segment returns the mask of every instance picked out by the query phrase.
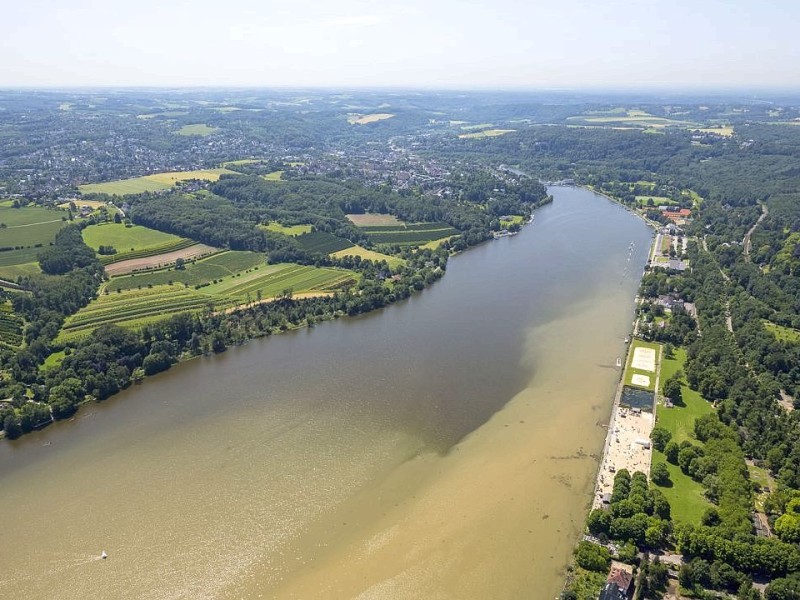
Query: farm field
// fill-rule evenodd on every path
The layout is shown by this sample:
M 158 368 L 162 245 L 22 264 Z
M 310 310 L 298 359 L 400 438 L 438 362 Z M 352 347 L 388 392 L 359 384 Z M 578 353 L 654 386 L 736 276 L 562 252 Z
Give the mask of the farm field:
M 86 336 L 97 327 L 103 324 L 113 323 L 128 327 L 135 327 L 154 320 L 166 318 L 173 314 L 180 312 L 201 310 L 215 299 L 182 285 L 160 286 L 149 289 L 102 295 L 75 314 L 68 317 L 55 341 L 58 344 Z
M 4 203 L 0 205 L 0 223 L 5 224 L 7 228 L 11 228 L 19 226 L 28 226 L 55 221 L 59 221 L 67 215 L 66 211 L 35 206 L 27 206 L 19 208 L 14 208 Z
M 317 232 L 305 233 L 295 238 L 302 248 L 309 252 L 323 254 L 329 254 L 352 247 L 354 244 L 348 240 L 333 235 L 329 233 L 316 231 Z
M 377 113 L 375 114 L 363 115 L 357 114 L 348 116 L 348 123 L 358 125 L 363 125 L 392 118 L 396 115 L 389 113 Z
M 697 127 L 697 124 L 686 121 L 676 120 L 663 117 L 657 117 L 643 111 L 637 110 L 629 110 L 624 113 L 614 114 L 607 113 L 602 115 L 592 114 L 568 117 L 567 122 L 576 123 L 580 122 L 590 124 L 609 125 L 634 126 L 656 128 L 662 128 L 668 126 Z
M 461 139 L 479 139 L 481 138 L 496 137 L 517 131 L 512 129 L 488 129 L 486 130 L 473 132 L 471 133 L 460 134 L 458 137 Z
M 692 132 L 713 134 L 725 137 L 732 137 L 734 133 L 734 126 L 722 126 L 720 127 L 712 127 L 695 129 L 691 129 Z
M 219 130 L 219 128 L 209 126 L 205 124 L 188 124 L 183 126 L 174 133 L 183 136 L 207 136 L 212 134 Z
M 176 182 L 194 179 L 217 181 L 222 174 L 235 174 L 235 172 L 224 168 L 216 168 L 191 171 L 159 173 L 135 178 L 92 184 L 85 184 L 78 187 L 82 194 L 95 193 L 102 193 L 112 195 L 119 195 L 136 194 L 144 192 L 162 191 L 170 189 Z
M 217 297 L 245 303 L 248 294 L 254 300 L 259 293 L 264 299 L 274 297 L 289 289 L 296 293 L 333 291 L 347 283 L 356 282 L 358 275 L 351 271 L 340 269 L 322 268 L 287 263 L 266 266 L 246 273 L 240 273 L 233 277 L 229 277 L 215 284 L 202 288 L 203 292 Z
M 30 247 L 39 244 L 47 244 L 53 240 L 57 231 L 67 224 L 66 219 L 68 212 L 58 209 L 51 209 L 35 206 L 27 206 L 20 208 L 13 208 L 9 206 L 0 206 L 0 224 L 4 225 L 0 230 L 0 247 Z
M 366 213 L 364 214 L 350 214 L 346 215 L 347 219 L 349 220 L 358 227 L 389 225 L 404 225 L 404 222 L 400 220 L 395 216 L 390 214 L 370 213 Z
M 445 223 L 419 223 L 417 224 L 406 224 L 398 226 L 372 226 L 362 227 L 363 231 L 368 234 L 371 240 L 377 244 L 419 245 L 434 241 L 460 234 L 458 230 Z
M 179 258 L 186 260 L 194 259 L 218 252 L 217 248 L 203 244 L 196 243 L 191 239 L 182 238 L 176 243 L 125 254 L 122 259 L 114 262 L 104 262 L 106 274 L 113 276 L 141 270 L 165 267 L 172 264 Z M 119 254 L 111 258 L 117 258 Z
M 103 223 L 89 226 L 82 230 L 82 235 L 85 243 L 96 251 L 101 246 L 112 246 L 120 253 L 130 252 L 177 242 L 181 237 L 138 225 L 127 226 L 121 223 Z
M 104 294 L 67 319 L 55 342 L 59 345 L 85 336 L 102 324 L 111 323 L 126 327 L 139 327 L 145 324 L 159 321 L 181 312 L 198 312 L 213 304 L 214 310 L 226 309 L 259 298 L 270 299 L 289 289 L 294 293 L 331 292 L 348 283 L 356 283 L 358 276 L 355 272 L 340 269 L 320 268 L 290 264 L 278 264 L 255 267 L 229 275 L 198 290 L 181 283 L 115 291 Z M 234 254 L 230 260 L 230 265 L 241 258 Z M 211 270 L 211 266 L 206 266 L 207 272 Z
M 308 224 L 302 224 L 298 225 L 286 226 L 276 222 L 271 222 L 265 225 L 258 226 L 265 231 L 270 231 L 283 234 L 289 236 L 298 236 L 306 233 L 310 233 L 312 229 L 312 225 Z
M 129 290 L 158 285 L 166 285 L 172 283 L 182 283 L 193 287 L 264 265 L 264 256 L 258 253 L 243 251 L 223 251 L 202 259 L 186 264 L 184 270 L 177 270 L 173 268 L 150 271 L 134 274 L 114 277 L 107 285 L 107 289 L 112 293 L 118 290 Z
M 38 254 L 53 241 L 57 232 L 69 222 L 62 219 L 68 215 L 66 211 L 33 206 L 27 206 L 20 208 L 13 208 L 10 203 L 1 203 L 0 208 L 0 222 L 6 225 L 0 229 L 0 248 L 12 248 L 0 252 L 0 278 L 15 281 L 19 276 L 40 273 L 37 259 Z
M 120 195 L 137 194 L 145 192 L 150 192 L 163 191 L 169 189 L 169 186 L 150 179 L 148 175 L 129 179 L 112 181 L 101 183 L 80 185 L 78 187 L 82 194 L 99 193 L 113 195 Z
M 15 348 L 19 346 L 22 341 L 22 320 L 14 314 L 10 301 L 5 301 L 0 304 L 0 348 L 7 347 Z
M 765 328 L 774 335 L 777 340 L 786 343 L 796 343 L 800 342 L 800 330 L 798 330 L 776 324 L 770 321 L 764 320 L 763 323 Z
M 349 248 L 334 252 L 329 255 L 335 258 L 342 258 L 346 256 L 358 256 L 363 259 L 367 259 L 375 262 L 379 262 L 385 260 L 389 266 L 393 268 L 400 265 L 405 264 L 404 260 L 400 258 L 384 254 L 355 245 Z

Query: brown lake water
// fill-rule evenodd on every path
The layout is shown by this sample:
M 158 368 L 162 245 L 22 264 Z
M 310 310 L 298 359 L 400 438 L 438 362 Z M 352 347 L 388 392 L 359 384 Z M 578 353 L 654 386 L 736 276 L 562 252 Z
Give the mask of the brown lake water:
M 642 221 L 606 199 L 579 188 L 550 188 L 556 202 L 537 211 L 535 222 L 519 235 L 485 244 L 451 259 L 444 279 L 410 300 L 369 315 L 252 342 L 219 355 L 185 363 L 103 403 L 83 408 L 74 419 L 0 446 L 0 598 L 363 598 L 485 599 L 552 598 L 560 591 L 565 567 L 589 505 L 618 371 L 613 366 L 632 323 L 635 294 L 652 234 Z

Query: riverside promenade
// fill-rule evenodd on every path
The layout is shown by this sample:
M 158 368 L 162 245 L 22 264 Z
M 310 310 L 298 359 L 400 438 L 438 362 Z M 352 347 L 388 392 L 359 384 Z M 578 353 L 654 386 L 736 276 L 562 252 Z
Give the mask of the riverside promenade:
M 622 371 L 615 395 L 608 427 L 606 439 L 596 481 L 592 504 L 592 508 L 599 508 L 606 504 L 612 492 L 615 474 L 622 469 L 627 469 L 631 474 L 639 470 L 649 476 L 652 458 L 652 451 L 650 436 L 655 423 L 656 398 L 658 393 L 660 368 L 662 350 L 660 346 L 651 366 L 645 369 L 652 372 L 654 378 L 652 406 L 641 408 L 633 408 L 623 405 L 622 400 L 625 383 L 638 375 L 628 376 L 628 370 L 633 369 L 633 365 L 642 366 L 637 361 L 637 351 L 641 349 L 633 339 L 629 347 L 624 369 Z

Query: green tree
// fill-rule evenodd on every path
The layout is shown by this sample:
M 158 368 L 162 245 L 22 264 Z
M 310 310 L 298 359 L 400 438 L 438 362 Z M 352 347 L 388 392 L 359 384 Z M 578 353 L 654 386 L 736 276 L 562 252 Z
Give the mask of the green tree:
M 653 443 L 653 447 L 658 451 L 663 452 L 666 446 L 670 441 L 672 436 L 670 432 L 662 427 L 656 426 L 652 431 L 650 436 Z
M 652 466 L 651 475 L 652 480 L 656 485 L 663 486 L 667 486 L 671 483 L 669 471 L 665 463 L 659 462 Z

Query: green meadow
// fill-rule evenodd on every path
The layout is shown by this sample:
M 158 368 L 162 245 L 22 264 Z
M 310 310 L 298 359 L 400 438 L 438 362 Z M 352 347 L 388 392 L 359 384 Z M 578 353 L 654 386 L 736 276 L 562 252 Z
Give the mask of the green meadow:
M 138 225 L 127 226 L 121 223 L 104 223 L 86 227 L 82 233 L 84 241 L 87 245 L 96 250 L 101 246 L 113 246 L 119 253 L 156 247 L 175 242 L 182 239 L 178 236 L 162 232 Z

